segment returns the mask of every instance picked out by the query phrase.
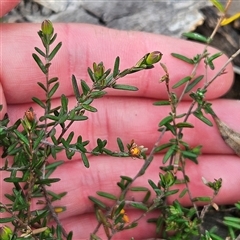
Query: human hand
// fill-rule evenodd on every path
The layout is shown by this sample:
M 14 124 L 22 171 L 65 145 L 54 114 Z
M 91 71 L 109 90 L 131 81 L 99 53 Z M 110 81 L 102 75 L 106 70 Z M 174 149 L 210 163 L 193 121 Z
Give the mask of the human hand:
M 72 73 L 79 79 L 88 79 L 86 70 L 93 62 L 103 61 L 106 66 L 111 68 L 116 56 L 120 56 L 121 62 L 120 68 L 124 69 L 132 65 L 147 52 L 158 50 L 163 53 L 162 62 L 167 66 L 170 76 L 171 86 L 183 77 L 191 73 L 192 66 L 171 57 L 170 53 L 175 52 L 192 57 L 202 51 L 202 45 L 167 37 L 144 33 L 112 30 L 96 26 L 80 24 L 54 24 L 55 30 L 58 34 L 58 40 L 63 42 L 63 46 L 53 63 L 51 70 L 51 76 L 58 76 L 60 81 L 60 87 L 56 94 L 58 98 L 64 93 L 69 99 L 70 104 L 74 106 L 74 98 L 70 79 Z M 138 87 L 139 91 L 133 93 L 114 90 L 109 90 L 108 96 L 98 100 L 93 105 L 98 109 L 98 113 L 90 114 L 88 121 L 74 124 L 73 129 L 76 135 L 82 135 L 83 139 L 90 140 L 92 148 L 97 138 L 107 139 L 109 149 L 116 149 L 116 138 L 120 136 L 124 143 L 130 143 L 132 138 L 139 145 L 151 148 L 158 137 L 157 127 L 160 120 L 167 115 L 169 111 L 168 107 L 159 108 L 152 105 L 154 101 L 167 98 L 165 86 L 157 81 L 164 74 L 159 66 L 154 69 L 127 76 L 120 82 L 130 84 Z M 88 199 L 88 195 L 94 195 L 97 190 L 118 194 L 117 183 L 121 174 L 133 177 L 142 165 L 142 160 L 124 159 L 118 159 L 107 156 L 89 157 L 90 168 L 86 169 L 76 154 L 73 160 L 67 161 L 53 175 L 61 178 L 60 183 L 53 184 L 52 188 L 57 192 L 68 191 L 67 196 L 62 199 L 61 204 L 67 206 L 67 211 L 58 215 L 67 231 L 73 230 L 75 239 L 86 239 L 97 225 L 92 204 Z M 1 29 L 2 33 L 2 62 L 0 100 L 4 107 L 1 115 L 7 112 L 12 122 L 22 117 L 27 109 L 32 106 L 37 116 L 42 114 L 41 110 L 31 102 L 32 95 L 44 100 L 44 93 L 40 91 L 37 82 L 44 81 L 44 77 L 31 57 L 35 46 L 41 46 L 36 33 L 39 28 L 39 24 L 3 24 Z M 195 118 L 190 118 L 190 122 L 194 123 L 195 129 L 185 130 L 185 141 L 193 146 L 201 144 L 203 154 L 199 159 L 199 166 L 188 162 L 186 171 L 191 180 L 190 188 L 194 196 L 211 195 L 210 190 L 200 182 L 203 175 L 207 180 L 223 178 L 223 186 L 215 201 L 220 204 L 230 204 L 239 200 L 239 194 L 236 190 L 234 183 L 240 180 L 238 169 L 240 165 L 239 158 L 226 146 L 215 127 L 210 128 Z M 228 90 L 232 83 L 233 75 L 230 65 L 226 70 L 227 73 L 219 77 L 209 88 L 207 98 L 211 100 L 214 110 L 220 118 L 237 130 L 240 117 L 238 113 L 240 105 L 239 101 L 217 99 Z M 118 233 L 114 239 L 128 239 L 133 236 L 137 239 L 154 237 L 154 225 L 146 224 L 145 219 L 141 219 L 138 228 Z M 145 175 L 134 184 L 149 187 L 147 181 L 150 177 L 154 181 L 158 181 L 159 166 L 162 161 L 163 154 L 158 154 L 155 158 Z M 208 80 L 212 77 L 228 58 L 222 57 L 216 61 L 216 70 L 208 72 Z M 189 107 L 188 97 L 179 106 L 179 113 L 183 112 Z M 127 213 L 130 219 L 136 219 L 138 211 L 127 209 Z M 202 64 L 197 74 L 204 74 L 205 70 Z M 185 205 L 189 204 L 188 197 L 181 200 Z M 169 137 L 167 133 L 162 141 L 167 142 Z M 2 192 L 6 192 L 7 185 L 3 185 Z M 66 159 L 63 153 L 58 159 Z M 134 194 L 128 197 L 138 200 Z M 101 232 L 100 236 L 104 238 L 105 234 Z M 211 54 L 217 51 L 210 49 Z M 180 90 L 176 90 L 176 94 L 180 94 Z M 55 98 L 55 104 L 60 99 Z M 155 214 L 151 213 L 151 217 Z

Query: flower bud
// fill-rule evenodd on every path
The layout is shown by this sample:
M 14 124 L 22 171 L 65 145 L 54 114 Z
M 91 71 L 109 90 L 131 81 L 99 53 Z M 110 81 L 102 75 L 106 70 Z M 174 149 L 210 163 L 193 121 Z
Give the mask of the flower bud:
M 41 25 L 41 29 L 43 34 L 48 35 L 52 35 L 54 31 L 54 29 L 51 21 L 49 20 L 44 20 Z
M 174 174 L 170 171 L 168 171 L 164 174 L 160 174 L 161 184 L 162 187 L 164 188 L 168 188 L 172 186 L 176 181 L 176 176 L 174 176 Z
M 4 226 L 0 227 L 0 239 L 3 240 L 10 240 L 12 237 L 12 232 L 11 228 L 10 228 L 7 226 Z
M 158 51 L 154 51 L 154 52 L 149 53 L 147 57 L 146 58 L 146 63 L 147 65 L 151 65 L 156 63 L 160 61 L 162 57 L 163 54 L 162 53 Z
M 100 64 L 93 63 L 93 68 L 94 76 L 97 78 L 95 79 L 99 79 L 103 76 L 105 69 L 105 68 L 102 62 L 98 63 Z

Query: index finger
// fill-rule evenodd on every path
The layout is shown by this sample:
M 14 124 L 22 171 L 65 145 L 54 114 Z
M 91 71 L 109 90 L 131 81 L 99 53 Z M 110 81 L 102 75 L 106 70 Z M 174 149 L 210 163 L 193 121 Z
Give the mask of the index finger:
M 57 40 L 63 42 L 62 48 L 53 61 L 50 73 L 51 77 L 58 76 L 60 81 L 60 87 L 55 96 L 59 96 L 64 93 L 67 96 L 73 95 L 71 83 L 71 74 L 73 74 L 79 79 L 84 79 L 91 82 L 87 74 L 87 67 L 92 65 L 93 62 L 100 63 L 102 60 L 107 68 L 112 68 L 116 56 L 120 56 L 121 61 L 120 68 L 122 70 L 128 67 L 132 67 L 142 56 L 149 52 L 157 50 L 163 52 L 163 57 L 162 62 L 167 66 L 170 76 L 171 86 L 182 78 L 191 74 L 193 66 L 172 57 L 170 53 L 175 52 L 185 55 L 191 58 L 203 50 L 203 45 L 178 39 L 148 33 L 120 31 L 92 25 L 78 24 L 54 24 L 55 30 L 58 34 Z M 44 100 L 44 92 L 39 91 L 37 81 L 44 82 L 45 77 L 32 59 L 31 55 L 35 46 L 42 48 L 37 32 L 40 28 L 39 24 L 6 24 L 2 26 L 3 35 L 2 40 L 3 49 L 2 60 L 3 70 L 0 75 L 7 102 L 9 104 L 30 102 L 32 95 Z M 164 73 L 159 65 L 154 69 L 130 75 L 119 81 L 121 83 L 133 85 L 138 87 L 140 91 L 134 92 L 130 92 L 111 90 L 108 91 L 110 95 L 119 96 L 134 96 L 150 98 L 166 99 L 167 95 L 164 84 L 159 84 L 159 79 Z M 224 94 L 229 89 L 232 84 L 233 74 L 231 66 L 227 66 L 225 75 L 221 75 L 216 82 L 211 85 L 207 95 L 208 99 L 214 99 Z M 210 71 L 207 76 L 208 80 L 212 78 L 227 59 L 225 55 L 215 61 L 216 66 L 216 70 Z M 205 74 L 205 67 L 203 63 L 199 66 L 196 76 Z M 213 54 L 217 52 L 217 49 L 209 48 L 209 52 Z M 176 90 L 177 95 L 181 92 L 182 88 Z

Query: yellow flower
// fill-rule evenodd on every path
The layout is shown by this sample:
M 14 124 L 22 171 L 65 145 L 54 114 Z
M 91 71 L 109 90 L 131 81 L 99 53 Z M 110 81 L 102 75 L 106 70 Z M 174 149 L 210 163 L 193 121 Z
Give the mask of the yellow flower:
M 228 24 L 234 21 L 239 18 L 240 18 L 240 12 L 237 13 L 232 16 L 228 18 L 224 18 L 222 22 L 221 21 L 221 26 L 227 25 Z

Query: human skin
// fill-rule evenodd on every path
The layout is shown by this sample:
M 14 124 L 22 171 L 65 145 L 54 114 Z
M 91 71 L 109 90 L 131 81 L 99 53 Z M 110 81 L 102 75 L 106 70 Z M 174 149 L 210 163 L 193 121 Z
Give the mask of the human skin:
M 120 70 L 133 65 L 146 53 L 157 50 L 163 53 L 162 63 L 167 66 L 170 76 L 171 85 L 191 73 L 192 66 L 171 57 L 170 53 L 174 52 L 186 55 L 190 57 L 202 52 L 203 45 L 163 36 L 146 33 L 118 31 L 97 26 L 81 24 L 54 24 L 55 31 L 58 35 L 57 41 L 63 41 L 63 46 L 53 61 L 50 71 L 52 76 L 59 76 L 60 87 L 55 96 L 54 104 L 58 103 L 61 94 L 65 94 L 69 99 L 70 106 L 74 106 L 75 100 L 71 84 L 71 74 L 75 75 L 77 79 L 84 79 L 90 83 L 86 70 L 93 62 L 103 61 L 106 67 L 112 68 L 116 56 L 120 56 L 121 61 Z M 158 64 L 154 69 L 127 76 L 119 82 L 139 87 L 138 92 L 127 92 L 110 89 L 107 96 L 94 102 L 93 106 L 97 108 L 99 112 L 92 114 L 88 114 L 90 120 L 74 124 L 72 130 L 77 135 L 82 135 L 84 140 L 91 140 L 90 148 L 94 147 L 97 138 L 108 139 L 108 149 L 117 150 L 116 138 L 120 137 L 125 144 L 130 143 L 133 138 L 138 145 L 143 145 L 151 150 L 159 135 L 157 128 L 159 121 L 170 112 L 169 107 L 158 107 L 151 105 L 155 101 L 161 99 L 167 99 L 165 85 L 158 80 L 164 73 Z M 62 222 L 67 231 L 73 231 L 75 240 L 86 239 L 97 225 L 93 211 L 93 205 L 88 199 L 89 195 L 96 196 L 95 192 L 100 190 L 118 195 L 120 191 L 116 185 L 121 174 L 133 177 L 143 164 L 142 160 L 126 159 L 117 159 L 106 156 L 89 156 L 90 168 L 86 170 L 77 153 L 71 161 L 67 160 L 64 154 L 60 154 L 57 160 L 66 160 L 65 164 L 59 167 L 52 176 L 61 178 L 60 183 L 53 184 L 51 190 L 58 192 L 68 191 L 68 195 L 58 204 L 67 206 L 67 211 L 59 215 Z M 31 56 L 35 46 L 41 48 L 41 42 L 36 34 L 41 24 L 1 24 L 1 44 L 2 48 L 0 82 L 0 102 L 3 106 L 1 117 L 7 112 L 12 123 L 23 116 L 25 111 L 31 106 L 34 110 L 37 117 L 41 116 L 42 110 L 31 102 L 31 97 L 35 96 L 44 99 L 44 94 L 37 85 L 38 80 L 44 82 L 44 77 Z M 194 117 L 190 117 L 189 121 L 194 124 L 195 128 L 184 131 L 184 140 L 192 146 L 201 145 L 203 146 L 198 166 L 187 161 L 186 171 L 191 180 L 190 187 L 193 196 L 211 195 L 212 191 L 201 182 L 201 176 L 211 181 L 221 177 L 223 181 L 222 189 L 216 199 L 216 204 L 232 204 L 239 200 L 240 194 L 235 187 L 240 180 L 239 170 L 240 164 L 239 159 L 221 138 L 215 125 L 210 128 Z M 218 77 L 208 90 L 207 97 L 217 115 L 232 128 L 239 131 L 240 113 L 240 101 L 219 99 L 231 87 L 233 80 L 232 67 L 228 66 L 225 74 Z M 119 233 L 112 239 L 141 239 L 154 237 L 154 226 L 147 224 L 145 218 L 140 221 L 138 228 Z M 149 187 L 147 180 L 158 181 L 159 167 L 162 161 L 163 154 L 157 154 L 145 175 L 136 181 L 135 186 L 144 186 Z M 208 72 L 208 79 L 215 75 L 221 66 L 226 62 L 227 58 L 223 56 L 215 61 L 216 70 Z M 182 113 L 188 109 L 190 104 L 189 98 L 186 97 L 177 109 L 178 113 Z M 5 13 L 17 3 L 2 3 L 1 14 Z M 140 212 L 127 208 L 127 214 L 131 220 L 137 217 Z M 2 194 L 12 190 L 1 181 L 0 186 L 2 190 L 0 199 L 4 199 Z M 196 75 L 205 74 L 205 68 L 201 63 Z M 129 199 L 141 200 L 136 194 L 132 193 L 128 195 Z M 190 205 L 189 199 L 186 197 L 180 200 L 185 205 Z M 167 141 L 171 135 L 166 134 L 162 143 Z M 99 236 L 104 239 L 105 235 L 101 229 Z M 209 47 L 210 54 L 218 51 Z M 181 93 L 180 89 L 175 91 L 177 95 Z M 6 176 L 2 172 L 1 179 Z M 156 215 L 152 212 L 149 217 Z

